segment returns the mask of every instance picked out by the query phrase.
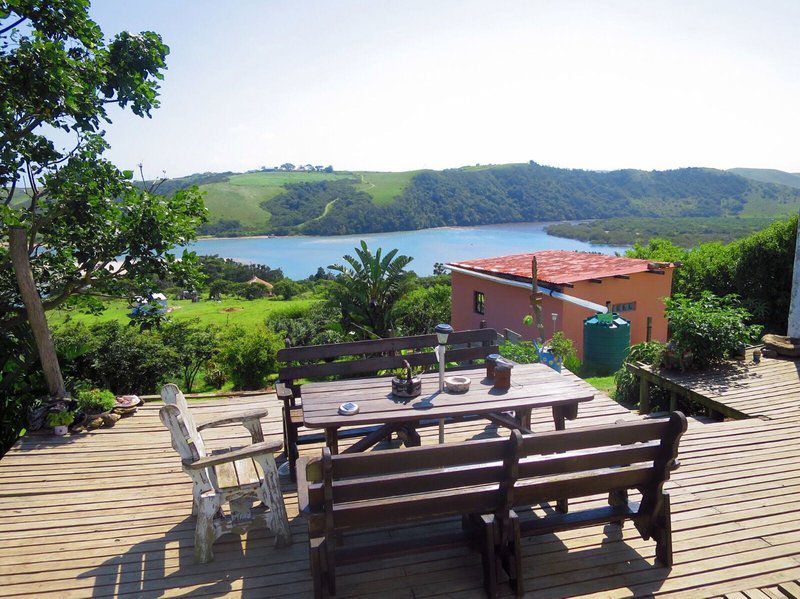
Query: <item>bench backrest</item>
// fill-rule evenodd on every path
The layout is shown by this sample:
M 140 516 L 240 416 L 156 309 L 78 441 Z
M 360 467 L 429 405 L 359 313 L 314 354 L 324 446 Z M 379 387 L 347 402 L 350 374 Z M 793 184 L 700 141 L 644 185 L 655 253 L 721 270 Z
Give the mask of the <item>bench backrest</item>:
M 305 495 L 303 510 L 309 520 L 310 534 L 330 533 L 347 529 L 380 527 L 410 521 L 458 514 L 504 512 L 517 506 L 628 489 L 663 485 L 675 463 L 679 440 L 686 427 L 685 417 L 676 411 L 669 418 L 648 420 L 523 436 L 519 431 L 512 431 L 509 438 L 476 440 L 459 443 L 356 454 L 331 455 L 326 447 L 322 457 L 308 461 L 300 477 L 308 485 L 300 491 Z
M 380 371 L 402 367 L 405 359 L 412 367 L 437 365 L 434 348 L 437 344 L 436 334 L 424 335 L 311 346 L 284 348 L 277 353 L 278 361 L 285 365 L 279 369 L 279 380 L 290 386 L 296 379 L 323 377 L 334 375 L 349 376 L 376 374 Z M 488 354 L 497 353 L 497 332 L 493 329 L 479 329 L 454 332 L 449 337 L 446 358 L 448 362 L 461 362 L 485 358 Z

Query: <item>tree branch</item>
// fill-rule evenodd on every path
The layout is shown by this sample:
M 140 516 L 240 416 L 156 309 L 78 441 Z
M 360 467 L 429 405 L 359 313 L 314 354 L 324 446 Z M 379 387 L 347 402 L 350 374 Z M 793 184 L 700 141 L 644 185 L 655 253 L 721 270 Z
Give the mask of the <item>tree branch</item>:
M 1 35 L 9 31 L 17 26 L 26 20 L 26 16 L 22 16 L 16 21 L 2 29 L 0 29 L 0 35 Z

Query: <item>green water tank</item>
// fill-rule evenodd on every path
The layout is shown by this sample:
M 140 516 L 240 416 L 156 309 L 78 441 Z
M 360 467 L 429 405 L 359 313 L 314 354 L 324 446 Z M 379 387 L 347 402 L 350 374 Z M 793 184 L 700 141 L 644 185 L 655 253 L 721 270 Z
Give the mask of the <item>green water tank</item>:
M 584 320 L 584 362 L 585 366 L 599 373 L 612 373 L 620 368 L 630 345 L 630 322 L 616 314 L 610 313 L 608 314 L 598 314 Z

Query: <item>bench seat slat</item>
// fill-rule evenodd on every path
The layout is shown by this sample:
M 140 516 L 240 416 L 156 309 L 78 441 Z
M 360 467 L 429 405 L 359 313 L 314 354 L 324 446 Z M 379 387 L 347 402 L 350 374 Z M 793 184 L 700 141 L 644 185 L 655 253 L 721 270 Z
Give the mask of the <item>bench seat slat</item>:
M 617 520 L 636 518 L 640 503 L 636 502 L 629 502 L 628 504 L 617 506 L 610 506 L 583 510 L 575 513 L 561 514 L 548 514 L 547 517 L 521 521 L 520 526 L 521 533 L 528 535 L 550 534 L 564 530 L 572 530 L 577 528 L 591 526 Z

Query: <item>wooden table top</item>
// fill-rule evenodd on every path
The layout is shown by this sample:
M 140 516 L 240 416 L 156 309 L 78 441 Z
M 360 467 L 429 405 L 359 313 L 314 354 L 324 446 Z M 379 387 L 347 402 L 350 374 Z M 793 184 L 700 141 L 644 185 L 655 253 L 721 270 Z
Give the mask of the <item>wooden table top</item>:
M 438 373 L 426 373 L 422 375 L 422 394 L 414 398 L 396 398 L 391 393 L 391 377 L 372 377 L 303 384 L 301 390 L 304 425 L 310 428 L 331 428 L 344 426 L 409 421 L 525 409 L 571 405 L 592 400 L 594 395 L 591 391 L 542 364 L 515 365 L 512 371 L 511 388 L 503 391 L 493 389 L 491 381 L 485 379 L 485 367 L 446 373 L 469 377 L 472 383 L 468 392 L 460 394 L 438 393 Z M 337 409 L 344 402 L 353 402 L 359 405 L 359 413 L 351 416 L 341 416 Z

